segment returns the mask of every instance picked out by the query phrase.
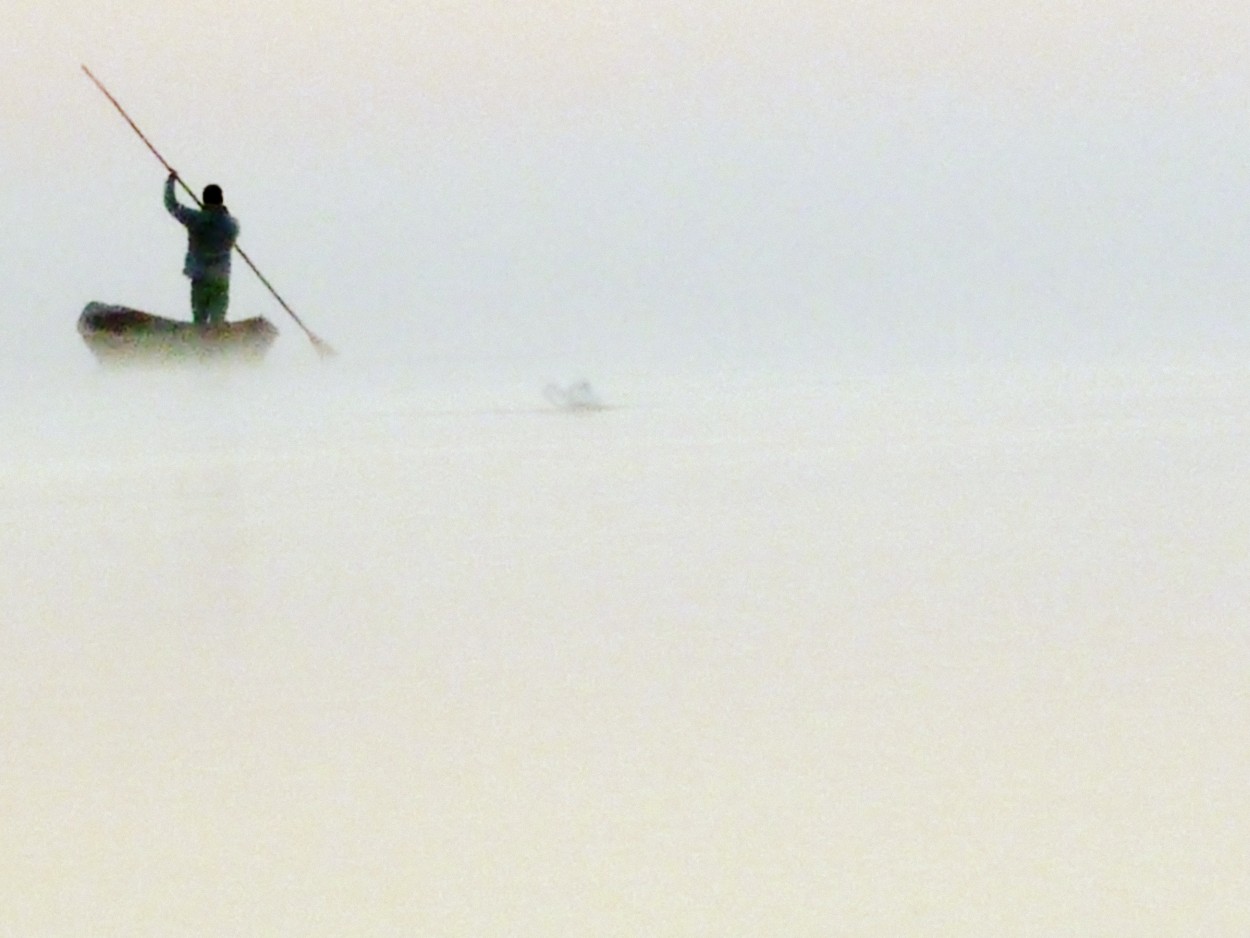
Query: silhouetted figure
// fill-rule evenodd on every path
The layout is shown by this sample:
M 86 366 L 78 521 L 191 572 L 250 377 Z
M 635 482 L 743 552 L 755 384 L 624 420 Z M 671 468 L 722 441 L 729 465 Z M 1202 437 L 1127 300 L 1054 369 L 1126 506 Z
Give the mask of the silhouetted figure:
M 221 187 L 209 184 L 203 191 L 203 208 L 195 209 L 178 204 L 175 192 L 176 173 L 171 172 L 165 185 L 164 199 L 167 210 L 188 230 L 188 245 L 183 272 L 191 281 L 191 302 L 193 321 L 198 325 L 218 325 L 225 321 L 229 300 L 229 284 L 232 251 L 239 232 L 239 224 L 225 207 Z

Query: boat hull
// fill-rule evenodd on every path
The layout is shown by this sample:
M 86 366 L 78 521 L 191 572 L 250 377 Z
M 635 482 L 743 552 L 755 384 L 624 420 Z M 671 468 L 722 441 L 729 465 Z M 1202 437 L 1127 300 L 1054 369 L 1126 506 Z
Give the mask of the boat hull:
M 261 362 L 279 332 L 269 321 L 258 317 L 208 327 L 170 319 L 121 306 L 91 302 L 83 310 L 78 321 L 78 331 L 87 346 L 100 362 L 108 364 L 158 364 L 188 362 Z

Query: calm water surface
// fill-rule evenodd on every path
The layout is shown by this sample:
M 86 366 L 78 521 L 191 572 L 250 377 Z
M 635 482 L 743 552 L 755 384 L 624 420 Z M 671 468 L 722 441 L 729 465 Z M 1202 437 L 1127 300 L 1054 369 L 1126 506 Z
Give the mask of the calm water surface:
M 1243 934 L 1250 926 L 1250 759 L 1245 678 L 1250 659 L 1250 490 L 1246 470 L 1250 377 L 1236 367 L 1118 366 L 874 377 L 596 382 L 605 411 L 560 413 L 542 395 L 546 374 L 431 379 L 345 367 L 236 374 L 38 376 L 10 380 L 0 412 L 0 819 L 0 935 L 868 935 Z

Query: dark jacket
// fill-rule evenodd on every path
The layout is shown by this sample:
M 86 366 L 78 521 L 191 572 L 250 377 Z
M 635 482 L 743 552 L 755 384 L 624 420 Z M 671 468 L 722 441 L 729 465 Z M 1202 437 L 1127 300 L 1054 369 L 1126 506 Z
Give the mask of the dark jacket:
M 199 210 L 180 205 L 176 199 L 174 178 L 169 178 L 166 183 L 164 196 L 166 209 L 188 230 L 188 244 L 183 273 L 192 280 L 229 280 L 232 250 L 239 233 L 239 225 L 224 206 L 206 206 Z

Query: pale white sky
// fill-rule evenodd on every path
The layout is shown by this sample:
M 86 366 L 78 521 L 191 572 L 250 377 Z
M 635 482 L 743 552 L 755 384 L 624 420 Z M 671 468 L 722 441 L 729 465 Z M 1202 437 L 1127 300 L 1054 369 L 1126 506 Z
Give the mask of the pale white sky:
M 491 353 L 611 354 L 612 347 L 669 347 L 875 350 L 1017 346 L 1017 351 L 1079 343 L 1083 334 L 1171 341 L 1187 331 L 1245 337 L 1235 312 L 1250 303 L 1240 272 L 1250 229 L 1242 220 L 1250 130 L 1250 10 L 1239 4 L 1043 3 L 510 3 L 218 5 L 205 2 L 44 4 L 18 0 L 0 18 L 16 52 L 0 63 L 1 159 L 24 185 L 5 188 L 7 316 L 57 341 L 86 299 L 110 299 L 173 313 L 185 303 L 177 231 L 159 209 L 160 168 L 77 69 L 87 62 L 188 180 L 222 182 L 252 256 L 321 332 L 447 349 L 489 347 Z M 235 312 L 284 316 L 261 291 L 236 279 Z

